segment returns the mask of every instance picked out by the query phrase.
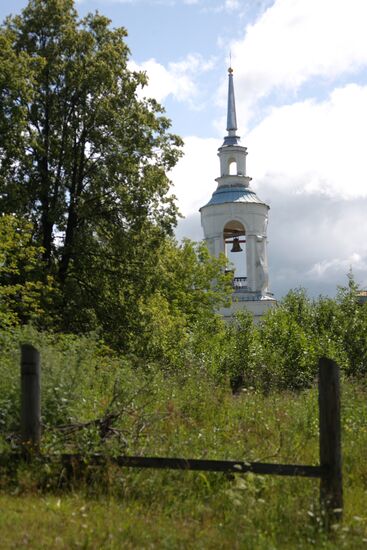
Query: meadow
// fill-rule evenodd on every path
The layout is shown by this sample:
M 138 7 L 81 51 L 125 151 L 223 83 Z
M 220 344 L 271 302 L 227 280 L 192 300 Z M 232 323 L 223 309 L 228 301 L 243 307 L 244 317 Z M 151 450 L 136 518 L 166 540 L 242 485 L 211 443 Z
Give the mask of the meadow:
M 19 422 L 19 341 L 30 341 L 41 350 L 42 366 L 43 453 L 82 452 L 86 458 L 84 467 L 67 477 L 63 466 L 56 460 L 52 466 L 38 463 L 3 466 L 0 481 L 0 548 L 259 548 L 367 548 L 367 542 L 367 398 L 365 381 L 342 377 L 343 466 L 345 511 L 343 523 L 333 525 L 329 535 L 324 532 L 320 513 L 318 480 L 246 474 L 228 475 L 214 473 L 146 470 L 131 470 L 108 464 L 102 468 L 88 466 L 88 452 L 153 456 L 171 456 L 309 464 L 318 464 L 318 413 L 316 384 L 299 391 L 279 390 L 269 391 L 249 385 L 234 395 L 226 375 L 220 376 L 197 365 L 177 371 L 163 370 L 153 365 L 143 369 L 132 366 L 130 361 L 110 352 L 96 337 L 83 337 L 46 335 L 28 327 L 2 334 L 0 410 L 2 456 L 16 447 Z M 112 418 L 103 424 L 100 419 Z

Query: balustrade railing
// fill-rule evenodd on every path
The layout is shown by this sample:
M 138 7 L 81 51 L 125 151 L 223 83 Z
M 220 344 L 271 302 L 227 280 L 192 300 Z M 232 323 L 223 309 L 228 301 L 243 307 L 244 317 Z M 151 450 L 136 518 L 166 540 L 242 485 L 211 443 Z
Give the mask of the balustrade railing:
M 233 280 L 233 288 L 236 289 L 241 289 L 247 287 L 247 277 L 234 277 Z

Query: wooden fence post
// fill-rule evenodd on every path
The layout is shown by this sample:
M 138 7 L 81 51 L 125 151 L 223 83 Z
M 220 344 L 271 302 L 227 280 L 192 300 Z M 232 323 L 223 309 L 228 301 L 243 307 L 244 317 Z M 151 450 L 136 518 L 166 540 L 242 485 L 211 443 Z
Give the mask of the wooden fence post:
M 40 356 L 38 350 L 29 344 L 25 344 L 21 346 L 21 439 L 24 446 L 34 450 L 38 450 L 41 437 L 41 401 L 40 378 Z
M 341 443 L 340 398 L 339 368 L 334 361 L 323 356 L 319 361 L 319 413 L 320 447 L 320 464 L 322 471 L 320 485 L 320 500 L 326 528 L 328 530 L 333 522 L 341 520 L 343 508 L 342 473 Z

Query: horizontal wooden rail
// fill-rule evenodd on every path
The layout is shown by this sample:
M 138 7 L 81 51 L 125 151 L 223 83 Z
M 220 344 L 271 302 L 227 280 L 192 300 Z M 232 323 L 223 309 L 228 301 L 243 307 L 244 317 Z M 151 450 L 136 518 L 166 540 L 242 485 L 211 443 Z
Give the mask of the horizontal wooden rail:
M 93 466 L 101 466 L 107 463 L 115 464 L 121 467 L 138 468 L 147 468 L 195 471 L 240 473 L 251 472 L 255 474 L 268 475 L 295 476 L 315 478 L 321 478 L 324 472 L 322 467 L 318 466 L 280 464 L 256 462 L 250 462 L 219 460 L 194 459 L 159 457 L 125 456 L 110 456 L 101 454 L 81 455 L 83 454 L 66 453 L 50 455 L 34 454 L 25 455 L 24 453 L 12 453 L 8 455 L 0 455 L 0 465 L 4 465 L 9 463 L 9 461 L 20 461 L 29 458 L 33 458 L 43 463 L 60 461 L 64 466 L 70 466 L 82 464 Z
M 278 464 L 255 462 L 248 463 L 248 462 L 220 460 L 193 459 L 158 457 L 122 456 L 108 458 L 108 460 L 122 467 L 147 468 L 204 471 L 240 473 L 251 472 L 257 474 L 267 474 L 287 476 L 317 477 L 321 477 L 322 473 L 322 468 L 318 466 L 296 465 Z M 93 455 L 87 458 L 90 464 L 98 464 L 106 459 L 101 455 Z M 71 462 L 76 459 L 76 455 L 63 455 L 63 461 L 71 460 Z M 78 460 L 84 460 L 81 455 Z

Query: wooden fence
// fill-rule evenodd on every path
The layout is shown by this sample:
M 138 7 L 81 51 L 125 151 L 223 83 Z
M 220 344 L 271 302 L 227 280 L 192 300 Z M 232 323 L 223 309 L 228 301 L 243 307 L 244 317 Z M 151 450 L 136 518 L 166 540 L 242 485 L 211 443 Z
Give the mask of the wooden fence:
M 341 519 L 343 507 L 341 455 L 340 392 L 339 369 L 335 362 L 323 356 L 319 361 L 318 395 L 319 413 L 319 447 L 320 465 L 279 464 L 254 462 L 157 457 L 125 456 L 111 457 L 100 454 L 88 455 L 88 464 L 101 465 L 108 461 L 123 467 L 168 469 L 239 473 L 249 472 L 264 475 L 298 476 L 320 479 L 320 501 L 327 530 L 332 523 Z M 21 347 L 21 438 L 25 449 L 31 448 L 36 456 L 41 442 L 41 388 L 40 379 L 41 373 L 39 351 L 32 346 L 27 344 Z M 83 455 L 66 453 L 58 456 L 66 467 L 70 467 L 74 464 L 83 461 Z M 53 456 L 42 456 L 37 456 L 43 460 L 52 460 Z M 19 453 L 18 458 L 23 457 Z

